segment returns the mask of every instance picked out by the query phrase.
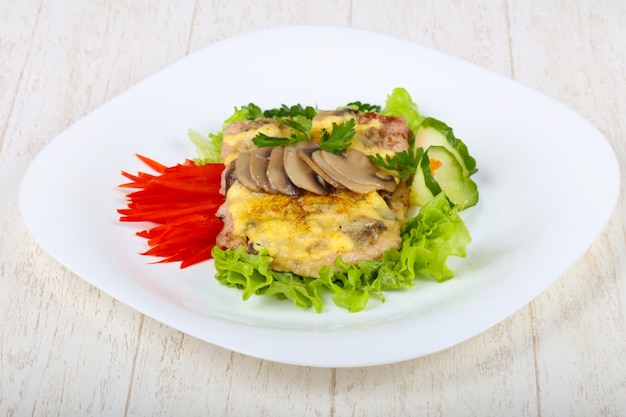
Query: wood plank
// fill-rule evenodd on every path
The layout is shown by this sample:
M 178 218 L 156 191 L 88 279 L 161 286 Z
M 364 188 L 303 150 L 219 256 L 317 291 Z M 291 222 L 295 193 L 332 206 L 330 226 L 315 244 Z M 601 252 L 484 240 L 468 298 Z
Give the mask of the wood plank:
M 624 192 L 619 205 L 606 229 L 580 261 L 549 290 L 531 304 L 537 342 L 538 384 L 540 390 L 539 411 L 543 416 L 577 416 L 598 415 L 617 416 L 626 414 L 626 373 L 626 319 L 624 312 L 626 297 L 626 262 Z M 553 2 L 536 3 L 533 7 L 512 9 L 510 16 L 514 75 L 521 81 L 565 103 L 586 117 L 606 135 L 623 162 L 626 154 L 626 143 L 623 138 L 626 114 L 622 99 L 626 94 L 626 33 L 619 17 L 626 12 L 626 4 L 607 1 L 578 2 L 578 7 L 565 7 Z M 569 204 L 576 204 L 576 198 L 585 198 L 582 190 Z
M 147 0 L 111 2 L 28 0 L 3 5 L 0 20 L 0 243 L 0 415 L 35 415 L 193 415 L 328 416 L 403 415 L 503 415 L 540 416 L 626 415 L 626 344 L 626 248 L 624 174 L 619 205 L 607 229 L 577 264 L 533 303 L 481 335 L 436 354 L 396 364 L 368 368 L 330 369 L 283 365 L 236 354 L 189 337 L 140 314 L 101 293 L 58 264 L 34 243 L 20 221 L 17 203 L 19 179 L 36 153 L 62 130 L 120 92 L 185 55 L 226 37 L 264 28 L 294 24 L 331 24 L 379 31 L 439 49 L 525 83 L 573 107 L 597 125 L 613 144 L 624 170 L 626 155 L 626 111 L 622 101 L 626 94 L 626 4 L 609 0 L 568 2 L 514 1 L 471 2 L 422 0 L 312 2 L 279 0 L 211 2 L 172 0 L 156 3 Z
M 178 58 L 165 48 L 142 49 L 143 36 L 166 32 L 171 36 L 175 30 L 167 27 L 172 12 L 166 8 L 155 8 L 149 19 L 141 5 L 131 2 L 124 4 L 79 3 L 60 5 L 55 2 L 15 2 L 7 11 L 8 33 L 22 34 L 26 39 L 14 39 L 15 45 L 25 44 L 23 63 L 19 63 L 18 54 L 3 54 L 3 61 L 15 69 L 8 78 L 12 84 L 14 98 L 1 104 L 11 116 L 5 123 L 2 141 L 2 193 L 11 203 L 2 206 L 4 222 L 1 237 L 3 290 L 0 294 L 1 347 L 0 415 L 83 415 L 87 414 L 120 415 L 124 413 L 131 383 L 142 320 L 141 315 L 98 291 L 63 268 L 42 251 L 27 234 L 19 219 L 17 207 L 17 181 L 37 152 L 66 127 L 139 79 Z M 140 15 L 145 19 L 142 35 L 132 50 L 123 41 L 125 37 L 136 35 Z M 32 23 L 32 28 L 24 32 L 14 27 L 22 23 Z
M 396 1 L 392 4 L 383 2 L 374 2 L 367 0 L 354 1 L 352 11 L 352 27 L 382 32 L 427 46 L 466 60 L 503 75 L 510 76 L 510 48 L 508 34 L 506 3 L 497 1 L 481 2 L 467 2 L 427 0 L 414 1 L 408 0 Z M 393 61 L 401 65 L 400 57 L 391 57 Z

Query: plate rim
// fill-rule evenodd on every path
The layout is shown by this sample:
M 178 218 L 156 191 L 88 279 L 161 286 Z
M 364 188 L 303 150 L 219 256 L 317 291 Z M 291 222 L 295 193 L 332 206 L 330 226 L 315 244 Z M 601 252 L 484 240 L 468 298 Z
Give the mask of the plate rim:
M 82 275 L 72 270 L 63 260 L 58 258 L 42 244 L 37 237 L 37 233 L 32 230 L 32 221 L 28 217 L 28 197 L 26 193 L 29 182 L 40 160 L 62 143 L 59 138 L 71 137 L 71 130 L 77 123 L 84 123 L 96 111 L 109 105 L 116 99 L 136 88 L 142 88 L 156 76 L 164 71 L 174 71 L 181 62 L 189 62 L 211 52 L 216 46 L 223 47 L 225 43 L 237 42 L 261 34 L 271 32 L 314 31 L 329 31 L 380 37 L 392 42 L 401 42 L 408 46 L 429 50 L 456 62 L 464 62 L 496 77 L 502 78 L 508 83 L 514 83 L 561 106 L 566 106 L 535 90 L 520 83 L 461 59 L 407 40 L 380 33 L 347 27 L 305 25 L 303 26 L 290 26 L 249 32 L 225 39 L 205 47 L 175 62 L 109 100 L 93 112 L 89 113 L 52 140 L 35 158 L 29 166 L 20 185 L 19 206 L 25 223 L 33 238 L 62 265 L 78 275 L 83 279 L 115 299 L 122 301 L 119 297 L 101 288 Z M 258 358 L 296 365 L 330 367 L 346 367 L 378 365 L 406 360 L 436 352 L 457 344 L 485 331 L 508 317 L 540 294 L 539 292 L 510 311 L 477 333 L 470 332 L 457 340 L 439 348 L 414 356 L 405 352 L 394 357 L 390 356 L 376 360 L 360 358 L 356 360 L 323 361 L 317 360 L 273 357 L 269 354 L 256 352 L 252 349 L 247 349 L 239 343 L 201 339 L 214 345 Z M 620 176 L 616 155 L 610 144 L 598 129 L 597 132 L 610 148 L 614 160 L 608 165 L 614 165 L 617 170 L 616 181 L 614 185 L 615 191 L 609 200 L 605 211 L 609 213 L 604 224 L 596 234 L 595 239 L 588 243 L 583 251 L 572 263 L 576 262 L 590 247 L 606 225 L 616 206 L 619 193 Z M 192 329 L 182 330 L 180 324 L 168 323 L 163 318 L 159 318 L 128 303 L 124 302 L 132 308 L 148 316 L 173 328 L 196 337 Z M 561 277 L 560 275 L 553 278 L 542 291 L 546 289 Z M 580 114 L 573 112 L 584 121 Z M 188 128 L 184 125 L 182 129 Z

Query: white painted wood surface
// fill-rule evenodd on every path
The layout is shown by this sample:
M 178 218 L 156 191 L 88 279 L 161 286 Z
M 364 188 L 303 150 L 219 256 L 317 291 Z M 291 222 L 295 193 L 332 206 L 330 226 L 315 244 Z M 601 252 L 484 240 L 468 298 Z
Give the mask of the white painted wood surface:
M 17 206 L 18 182 L 35 155 L 60 132 L 107 100 L 174 61 L 216 41 L 249 31 L 291 24 L 328 24 L 370 29 L 438 48 L 529 85 L 567 104 L 593 122 L 607 136 L 618 156 L 623 173 L 626 165 L 626 2 L 615 0 L 489 0 L 483 1 L 433 0 L 233 1 L 141 0 L 0 0 L 0 416 L 173 416 L 417 416 L 626 416 L 626 260 L 624 184 L 617 208 L 607 227 L 587 252 L 560 280 L 526 307 L 493 328 L 461 344 L 432 355 L 392 365 L 352 369 L 323 369 L 283 365 L 246 357 L 205 343 L 149 319 L 94 289 L 43 252 L 24 229 Z

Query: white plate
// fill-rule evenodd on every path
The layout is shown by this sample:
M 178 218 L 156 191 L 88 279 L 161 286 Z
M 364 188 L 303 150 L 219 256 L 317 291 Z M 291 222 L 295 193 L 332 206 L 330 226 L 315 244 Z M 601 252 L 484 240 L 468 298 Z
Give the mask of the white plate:
M 522 307 L 553 283 L 584 253 L 606 224 L 618 198 L 619 170 L 614 152 L 599 131 L 575 112 L 541 94 L 471 64 L 430 49 L 378 34 L 344 28 L 316 27 L 290 27 L 247 34 L 214 44 L 168 67 L 104 105 L 63 132 L 38 155 L 26 173 L 21 186 L 20 205 L 24 221 L 35 239 L 57 260 L 97 288 L 156 320 L 213 344 L 256 357 L 291 364 L 336 367 L 376 365 L 410 359 L 452 346 L 484 331 Z M 324 313 L 319 314 L 262 296 L 243 302 L 239 291 L 221 286 L 213 278 L 212 262 L 181 270 L 175 265 L 150 265 L 151 259 L 137 254 L 146 249 L 146 242 L 133 234 L 145 225 L 120 224 L 116 209 L 125 206 L 124 193 L 115 186 L 123 181 L 119 170 L 147 170 L 134 156 L 137 152 L 169 165 L 194 156 L 194 148 L 185 135 L 188 128 L 207 133 L 218 129 L 234 107 L 252 102 L 264 107 L 301 103 L 330 109 L 354 100 L 383 104 L 387 94 L 396 86 L 407 87 L 423 113 L 448 122 L 477 159 L 480 171 L 475 177 L 481 192 L 480 204 L 462 214 L 474 238 L 467 259 L 452 262 L 459 276 L 443 285 L 427 281 L 408 291 L 386 293 L 387 303 L 371 300 L 366 310 L 354 315 L 328 304 Z

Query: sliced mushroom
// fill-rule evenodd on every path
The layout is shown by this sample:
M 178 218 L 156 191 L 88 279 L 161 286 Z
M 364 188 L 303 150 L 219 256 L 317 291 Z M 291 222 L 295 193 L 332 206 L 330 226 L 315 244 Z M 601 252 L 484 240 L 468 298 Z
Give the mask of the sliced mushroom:
M 228 165 L 225 169 L 223 177 L 223 183 L 221 188 L 221 192 L 225 195 L 232 185 L 237 179 L 235 171 L 236 159 L 230 163 Z
M 293 196 L 299 195 L 299 191 L 289 179 L 285 170 L 284 163 L 284 154 L 285 146 L 277 146 L 272 148 L 267 168 L 267 179 L 274 189 L 279 193 L 284 195 Z
M 312 153 L 311 158 L 315 164 L 328 173 L 333 179 L 352 191 L 360 193 L 369 193 L 380 189 L 388 191 L 393 191 L 396 185 L 393 177 L 382 174 L 376 165 L 370 160 L 368 156 L 360 152 L 352 150 L 347 152 L 344 156 L 321 150 Z
M 272 151 L 272 147 L 261 147 L 253 150 L 250 154 L 250 171 L 251 177 L 258 187 L 264 191 L 273 194 L 277 193 L 276 188 L 272 186 L 267 176 L 267 171 L 269 162 L 269 158 Z
M 298 150 L 311 145 L 304 142 L 299 142 L 285 147 L 284 154 L 284 168 L 290 180 L 296 187 L 321 195 L 327 195 L 330 191 L 330 186 L 319 176 L 298 156 Z
M 345 156 L 346 167 L 351 167 L 346 171 L 351 179 L 359 183 L 376 185 L 377 189 L 380 189 L 391 192 L 395 190 L 396 184 L 394 177 L 383 172 L 376 165 L 368 156 L 361 152 L 354 150 L 349 150 Z
M 313 153 L 311 156 L 312 161 L 323 170 L 337 182 L 341 184 L 344 187 L 352 191 L 360 193 L 368 193 L 376 190 L 376 187 L 367 186 L 363 186 L 350 180 L 350 178 L 343 174 L 338 168 L 344 164 L 343 158 L 322 150 L 320 150 Z M 329 163 L 324 156 L 329 153 L 334 156 L 329 158 L 332 160 Z
M 300 149 L 298 149 L 297 153 L 300 158 L 319 176 L 326 182 L 332 186 L 336 188 L 346 188 L 330 176 L 327 172 L 322 169 L 312 160 L 311 155 L 319 149 L 319 145 L 315 143 L 315 146 L 310 146 Z
M 239 182 L 246 187 L 251 190 L 257 192 L 262 192 L 262 190 L 253 179 L 251 175 L 250 166 L 250 161 L 251 157 L 250 153 L 244 152 L 240 152 L 235 162 L 235 174 Z
M 351 218 L 347 224 L 342 225 L 342 231 L 354 240 L 362 244 L 373 244 L 387 228 L 385 224 L 382 220 L 375 219 L 365 216 L 357 216 L 352 218 Z
M 253 191 L 296 196 L 303 190 L 322 195 L 329 194 L 331 187 L 345 188 L 358 193 L 369 193 L 377 190 L 394 191 L 396 187 L 395 179 L 381 171 L 364 153 L 354 150 L 349 150 L 342 155 L 338 155 L 320 149 L 319 144 L 309 141 L 286 146 L 256 148 L 251 152 L 242 152 L 227 171 L 225 189 L 229 188 L 235 178 L 242 184 Z

